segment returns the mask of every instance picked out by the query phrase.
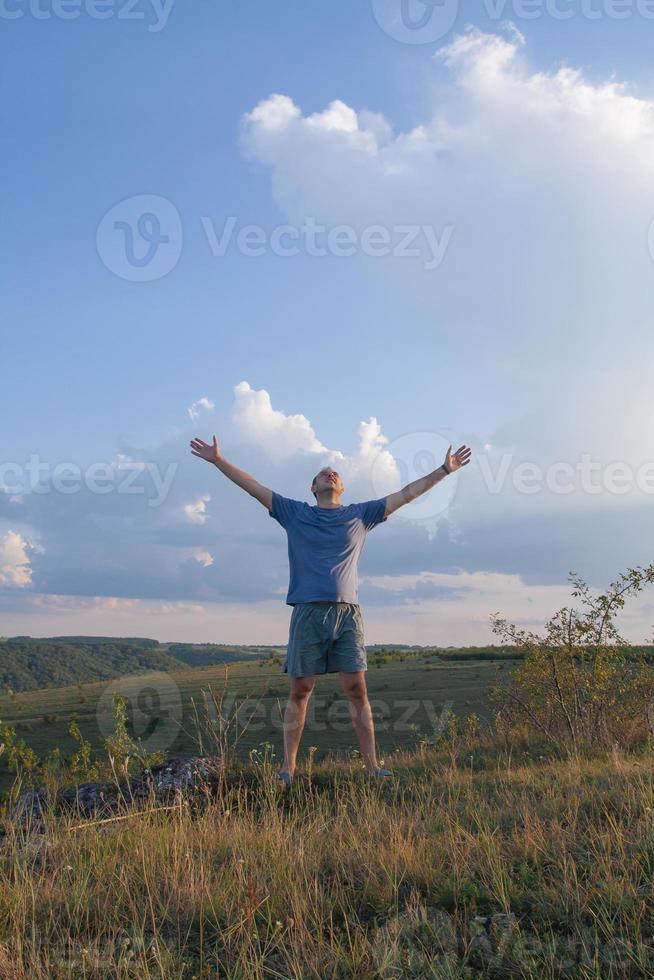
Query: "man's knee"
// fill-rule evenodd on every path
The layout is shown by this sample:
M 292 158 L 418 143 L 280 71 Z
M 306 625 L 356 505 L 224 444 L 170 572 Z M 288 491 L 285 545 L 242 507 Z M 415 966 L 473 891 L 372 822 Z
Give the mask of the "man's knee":
M 348 700 L 356 702 L 365 702 L 367 699 L 367 690 L 364 676 L 362 672 L 354 674 L 341 673 L 341 680 L 343 691 Z
M 290 694 L 290 699 L 297 702 L 302 702 L 307 700 L 311 694 L 315 683 L 315 677 L 306 677 L 292 678 Z

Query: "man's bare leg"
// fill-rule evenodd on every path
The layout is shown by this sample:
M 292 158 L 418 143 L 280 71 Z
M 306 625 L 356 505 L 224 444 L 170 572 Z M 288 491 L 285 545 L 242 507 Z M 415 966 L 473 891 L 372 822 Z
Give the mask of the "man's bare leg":
M 291 677 L 291 687 L 285 711 L 283 727 L 284 735 L 284 751 L 285 755 L 282 770 L 293 775 L 295 770 L 297 753 L 305 723 L 308 702 L 315 683 L 315 676 L 306 676 L 302 677 Z
M 359 742 L 362 754 L 367 771 L 371 773 L 376 771 L 378 767 L 375 745 L 374 725 L 371 708 L 368 698 L 364 672 L 340 672 L 341 685 L 347 698 L 350 714 Z

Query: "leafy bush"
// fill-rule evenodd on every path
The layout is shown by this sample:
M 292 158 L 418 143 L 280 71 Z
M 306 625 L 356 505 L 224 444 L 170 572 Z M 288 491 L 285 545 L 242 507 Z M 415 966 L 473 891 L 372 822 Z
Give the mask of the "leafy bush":
M 488 694 L 500 705 L 495 721 L 508 732 L 521 730 L 538 734 L 547 741 L 576 755 L 584 747 L 631 746 L 636 740 L 654 735 L 654 674 L 648 664 L 649 647 L 631 647 L 620 635 L 614 623 L 615 614 L 623 608 L 626 598 L 633 596 L 654 580 L 654 565 L 630 568 L 602 594 L 593 598 L 587 585 L 574 571 L 570 573 L 574 597 L 581 597 L 585 611 L 563 606 L 546 624 L 544 637 L 518 628 L 495 613 L 491 618 L 493 631 L 526 651 L 522 666 L 511 674 L 511 682 L 505 687 L 492 688 Z

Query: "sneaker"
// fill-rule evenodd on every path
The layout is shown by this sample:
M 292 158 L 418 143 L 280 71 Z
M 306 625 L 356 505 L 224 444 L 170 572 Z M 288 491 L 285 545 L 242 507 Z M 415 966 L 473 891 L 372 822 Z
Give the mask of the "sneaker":
M 382 768 L 378 768 L 370 775 L 374 775 L 376 777 L 388 777 L 393 775 L 392 771 Z
M 290 788 L 292 784 L 293 780 L 293 776 L 287 771 L 281 771 L 277 773 L 277 779 L 280 784 L 285 788 Z

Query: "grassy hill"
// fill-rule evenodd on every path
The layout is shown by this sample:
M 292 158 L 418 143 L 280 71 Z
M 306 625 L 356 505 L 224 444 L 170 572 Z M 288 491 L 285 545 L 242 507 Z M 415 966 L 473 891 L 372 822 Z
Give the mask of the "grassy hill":
M 386 757 L 394 778 L 373 784 L 355 761 L 326 759 L 309 767 L 305 753 L 292 790 L 284 797 L 274 784 L 274 759 L 230 770 L 223 790 L 199 807 L 147 808 L 107 825 L 81 825 L 73 818 L 49 826 L 46 838 L 25 844 L 10 832 L 0 858 L 0 976 L 19 980 L 58 980 L 70 977 L 144 977 L 189 980 L 214 977 L 319 977 L 385 980 L 409 978 L 562 977 L 604 980 L 654 976 L 654 923 L 652 825 L 654 762 L 651 754 L 612 754 L 573 761 L 539 757 L 539 745 L 479 739 L 457 751 L 398 752 Z
M 178 978 L 327 976 L 401 980 L 405 977 L 524 977 L 617 978 L 654 976 L 653 846 L 654 764 L 651 739 L 632 750 L 590 748 L 575 759 L 520 731 L 494 730 L 486 688 L 507 681 L 517 651 L 479 649 L 455 660 L 462 651 L 381 647 L 369 653 L 368 689 L 376 725 L 379 762 L 394 771 L 392 779 L 374 781 L 364 773 L 338 674 L 319 677 L 311 699 L 293 787 L 283 795 L 274 778 L 282 756 L 281 713 L 289 686 L 278 657 L 168 671 L 0 697 L 0 717 L 44 758 L 48 782 L 57 781 L 57 751 L 67 757 L 80 746 L 67 731 L 73 717 L 99 757 L 111 728 L 111 691 L 126 697 L 129 735 L 143 741 L 148 753 L 213 755 L 221 751 L 219 718 L 232 718 L 224 779 L 213 793 L 169 807 L 153 800 L 109 823 L 80 822 L 76 815 L 51 820 L 43 837 L 26 841 L 6 817 L 0 856 L 0 976 L 18 980 L 94 976 Z M 448 707 L 467 721 L 428 739 Z M 12 780 L 4 752 L 0 764 L 4 790 Z
M 81 733 L 97 753 L 103 750 L 104 738 L 111 733 L 111 702 L 108 692 L 119 691 L 128 701 L 128 723 L 131 736 L 141 739 L 149 752 L 164 751 L 167 755 L 205 753 L 211 750 L 212 729 L 205 719 L 212 707 L 211 696 L 225 699 L 239 737 L 238 757 L 246 761 L 251 750 L 268 741 L 279 747 L 282 743 L 282 714 L 289 688 L 288 676 L 282 672 L 281 657 L 183 669 L 173 673 L 157 672 L 52 689 L 35 690 L 0 696 L 0 721 L 15 727 L 19 736 L 41 756 L 57 746 L 67 756 L 79 747 L 68 731 L 71 719 L 76 716 Z M 387 653 L 368 655 L 367 685 L 376 725 L 377 741 L 382 751 L 415 747 L 419 734 L 431 732 L 445 706 L 460 715 L 474 712 L 485 718 L 490 713 L 485 691 L 490 684 L 501 683 L 511 665 L 503 661 L 469 660 L 465 662 L 442 661 L 436 656 L 419 656 L 417 651 L 397 651 L 394 659 L 385 660 Z M 337 673 L 319 677 L 310 703 L 303 744 L 317 746 L 317 761 L 330 752 L 347 755 L 357 745 Z M 0 757 L 0 791 L 6 791 L 11 780 L 6 765 Z
M 154 639 L 134 637 L 64 636 L 41 638 L 14 636 L 0 640 L 0 694 L 66 686 L 158 671 L 174 672 L 190 667 L 200 667 L 265 659 L 274 661 L 285 655 L 285 645 L 243 645 L 208 643 L 203 644 L 174 642 L 162 643 Z M 432 662 L 452 660 L 456 661 L 519 659 L 521 653 L 499 646 L 458 648 L 424 647 L 399 644 L 387 645 L 368 645 L 369 663 L 376 664 L 427 658 Z

